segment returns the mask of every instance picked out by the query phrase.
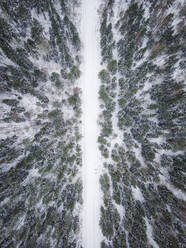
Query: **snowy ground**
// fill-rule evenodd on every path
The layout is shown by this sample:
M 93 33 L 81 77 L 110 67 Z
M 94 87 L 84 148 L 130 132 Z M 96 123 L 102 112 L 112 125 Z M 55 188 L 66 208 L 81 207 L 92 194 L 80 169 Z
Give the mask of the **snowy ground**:
M 83 226 L 82 235 L 84 248 L 96 248 L 100 247 L 101 237 L 102 239 L 101 232 L 99 225 L 101 200 L 101 192 L 99 184 L 99 178 L 101 170 L 101 158 L 98 149 L 97 138 L 99 133 L 98 122 L 99 110 L 98 93 L 99 85 L 98 74 L 100 67 L 99 35 L 98 25 L 99 19 L 97 11 L 99 7 L 99 0 L 83 0 L 82 3 L 81 38 L 83 42 L 83 64 L 81 69 L 83 73 L 82 75 L 83 101 L 83 114 L 82 118 L 83 124 L 83 167 L 82 171 L 83 175 L 83 214 L 82 212 Z

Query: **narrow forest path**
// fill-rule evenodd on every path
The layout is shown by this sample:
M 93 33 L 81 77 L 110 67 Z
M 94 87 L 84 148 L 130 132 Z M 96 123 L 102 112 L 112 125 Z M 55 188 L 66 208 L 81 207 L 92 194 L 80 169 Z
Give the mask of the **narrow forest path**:
M 81 34 L 81 39 L 83 43 L 83 60 L 82 71 L 83 111 L 83 115 L 82 119 L 83 123 L 83 195 L 83 211 L 82 215 L 83 221 L 83 228 L 82 232 L 83 244 L 83 248 L 99 248 L 101 240 L 101 231 L 99 225 L 101 198 L 101 192 L 99 184 L 99 177 L 101 168 L 100 153 L 99 154 L 97 139 L 99 134 L 98 123 L 97 123 L 99 112 L 99 105 L 98 98 L 99 84 L 98 75 L 100 67 L 99 33 L 99 17 L 97 11 L 99 7 L 99 0 L 82 0 L 82 11 Z

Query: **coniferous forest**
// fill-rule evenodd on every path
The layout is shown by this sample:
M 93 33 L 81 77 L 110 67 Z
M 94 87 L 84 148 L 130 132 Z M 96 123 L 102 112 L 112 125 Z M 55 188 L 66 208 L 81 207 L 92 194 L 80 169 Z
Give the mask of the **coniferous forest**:
M 18 0 L 0 0 L 0 248 L 184 248 L 186 243 L 186 163 L 185 148 L 186 120 L 185 116 L 186 40 L 185 24 L 186 8 L 184 0 Z M 85 202 L 88 194 L 96 204 L 95 208 L 90 202 Z M 93 230 L 100 230 L 99 238 Z M 85 237 L 89 231 L 91 236 Z

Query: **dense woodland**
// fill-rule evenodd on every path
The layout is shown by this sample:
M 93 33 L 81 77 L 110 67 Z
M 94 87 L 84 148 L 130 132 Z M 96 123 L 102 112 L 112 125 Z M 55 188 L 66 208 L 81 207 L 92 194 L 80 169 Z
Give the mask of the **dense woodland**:
M 78 170 L 81 165 L 80 128 L 81 103 L 79 90 L 75 82 L 80 76 L 79 66 L 80 62 L 80 39 L 74 21 L 73 9 L 77 7 L 78 2 L 65 0 L 58 1 L 54 0 L 1 0 L 0 5 L 0 127 L 1 132 L 0 145 L 0 247 L 30 247 L 80 247 L 78 239 L 79 231 L 79 206 L 82 202 L 81 192 L 82 185 Z
M 101 208 L 101 216 L 100 225 L 105 239 L 102 243 L 102 248 L 118 247 L 123 248 L 150 248 L 154 247 L 167 248 L 179 248 L 184 247 L 186 242 L 184 234 L 185 230 L 185 174 L 185 112 L 184 71 L 186 67 L 185 60 L 185 45 L 184 18 L 186 11 L 183 1 L 165 0 L 128 1 L 124 0 L 119 1 L 109 0 L 103 2 L 102 10 L 100 14 L 101 22 L 100 32 L 101 38 L 100 42 L 103 68 L 98 75 L 101 81 L 99 94 L 102 111 L 100 119 L 101 132 L 98 139 L 100 150 L 104 159 L 104 172 L 100 179 L 103 195 L 103 204 Z
M 186 43 L 185 22 L 186 8 L 183 0 L 103 0 L 99 9 L 100 25 L 101 70 L 98 76 L 100 81 L 99 100 L 101 112 L 99 118 L 100 134 L 98 138 L 98 146 L 102 156 L 103 170 L 100 180 L 102 199 L 100 226 L 104 239 L 100 244 L 101 248 L 184 248 L 186 243 L 185 234 L 186 191 L 185 166 L 186 162 L 185 151 L 185 74 L 186 64 L 185 59 Z M 80 211 L 83 203 L 82 194 L 83 185 L 80 172 L 82 164 L 81 131 L 81 105 L 82 99 L 78 81 L 81 76 L 80 66 L 81 62 L 82 48 L 79 31 L 78 10 L 81 6 L 79 0 L 0 0 L 0 209 L 0 248 L 7 248 L 48 248 L 82 248 Z

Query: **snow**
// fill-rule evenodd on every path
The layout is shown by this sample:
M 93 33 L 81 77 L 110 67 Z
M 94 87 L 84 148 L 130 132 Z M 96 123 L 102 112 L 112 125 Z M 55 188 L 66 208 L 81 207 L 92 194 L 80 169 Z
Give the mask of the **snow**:
M 43 198 L 41 198 L 39 202 L 36 204 L 35 208 L 40 212 L 44 212 L 46 208 L 44 204 L 43 203 Z
M 39 14 L 39 15 L 37 14 L 35 9 L 32 9 L 31 14 L 32 18 L 38 19 L 36 20 L 41 24 L 44 29 L 44 33 L 47 37 L 47 39 L 51 38 L 49 36 L 49 30 L 51 26 L 49 18 L 49 15 L 46 11 L 45 14 Z
M 125 231 L 126 235 L 126 247 L 129 248 L 130 248 L 128 236 L 129 236 L 128 233 L 128 231 Z
M 185 1 L 186 0 L 177 0 L 168 10 L 167 14 L 173 13 L 174 15 L 174 19 L 172 23 L 172 24 L 174 31 L 174 36 L 177 32 L 177 26 L 181 19 L 179 13 L 182 5 L 182 7 L 184 7 Z M 182 19 L 184 22 L 184 17 Z
M 98 24 L 99 20 L 97 11 L 99 6 L 99 0 L 91 1 L 93 0 L 82 0 L 82 7 L 81 34 L 81 39 L 84 43 L 83 51 L 84 59 L 83 64 L 81 69 L 83 73 L 81 78 L 81 82 L 83 90 L 82 100 L 83 102 L 82 128 L 83 136 L 82 142 L 83 154 L 83 165 L 82 169 L 83 187 L 83 198 L 82 221 L 82 242 L 84 248 L 96 248 L 100 247 L 102 236 L 99 224 L 101 200 L 101 190 L 99 184 L 99 180 L 101 169 L 101 163 L 100 154 L 98 148 L 97 139 L 99 132 L 97 119 L 99 115 L 99 108 L 98 95 L 99 85 L 98 74 L 100 66 L 99 63 L 101 61 L 99 47 L 99 33 Z
M 135 141 L 138 147 L 133 147 L 132 150 L 135 154 L 136 158 L 140 161 L 142 167 L 146 167 L 146 163 L 141 153 L 142 147 L 141 149 L 141 144 L 139 142 Z
M 59 74 L 60 74 L 62 68 L 60 64 L 56 63 L 53 61 L 48 62 L 48 61 L 43 60 L 43 58 L 42 57 L 38 57 L 40 58 L 36 60 L 36 59 L 30 56 L 29 58 L 32 63 L 41 70 L 43 70 L 49 75 L 53 72 L 55 72 Z
M 28 184 L 32 181 L 33 178 L 37 178 L 41 176 L 40 175 L 38 171 L 40 169 L 34 168 L 30 170 L 29 169 L 29 173 L 27 177 L 22 183 L 22 185 L 26 186 Z
M 1 139 L 6 139 L 7 137 L 11 137 L 15 135 L 18 137 L 18 142 L 22 142 L 24 138 L 25 139 L 28 138 L 33 139 L 34 135 L 38 132 L 39 128 L 40 127 L 36 125 L 34 121 L 28 121 L 30 120 L 20 123 L 9 123 L 9 125 L 0 124 L 0 128 L 2 131 L 1 135 Z
M 26 156 L 29 154 L 27 153 L 25 154 L 23 154 L 17 158 L 12 162 L 10 163 L 5 163 L 1 165 L 0 172 L 3 173 L 8 172 L 11 168 L 15 168 L 18 163 Z
M 22 99 L 20 100 L 20 104 L 25 108 L 28 113 L 29 111 L 30 116 L 30 120 L 34 120 L 34 118 L 35 118 L 37 114 L 42 113 L 42 107 L 38 106 L 37 103 L 38 99 L 34 96 L 30 94 L 26 94 L 22 95 L 20 93 L 20 95 Z
M 6 204 L 9 203 L 10 198 L 8 197 L 4 199 L 4 200 L 0 202 L 0 207 L 1 207 Z
M 145 219 L 145 221 L 147 229 L 146 234 L 147 232 L 147 238 L 149 242 L 152 246 L 154 248 L 159 248 L 158 244 L 154 241 L 152 231 L 152 227 L 149 222 L 147 218 L 148 217 L 143 218 Z
M 184 192 L 180 189 L 178 189 L 169 183 L 167 178 L 168 176 L 163 175 L 159 175 L 160 180 L 161 184 L 166 186 L 168 190 L 170 190 L 173 194 L 174 196 L 181 200 L 186 201 L 186 196 L 185 192 Z
M 4 53 L 0 47 L 0 64 L 3 65 L 7 66 L 8 65 L 15 66 L 15 63 L 7 57 Z
M 146 21 L 150 18 L 150 14 L 149 10 L 150 4 L 146 3 L 145 2 L 146 6 L 144 10 L 145 11 L 144 14 L 145 21 Z
M 132 185 L 131 189 L 132 187 L 132 193 L 135 200 L 138 200 L 142 202 L 144 201 L 144 199 L 143 195 L 138 187 L 134 188 Z
M 185 70 L 179 69 L 178 64 L 179 63 L 181 62 L 179 61 L 178 61 L 175 66 L 175 67 L 172 78 L 177 81 L 184 81 L 186 77 L 186 73 Z
M 115 8 L 119 7 L 118 8 L 117 16 L 118 15 L 119 17 L 119 13 L 122 11 L 120 10 L 125 11 L 129 8 L 128 7 L 130 2 L 125 0 L 124 1 L 122 0 L 117 0 L 115 3 Z
M 17 96 L 21 96 L 22 100 L 19 100 L 19 106 L 25 108 L 25 112 L 29 113 L 29 118 L 23 122 L 19 123 L 12 121 L 7 125 L 6 123 L 0 123 L 1 135 L 1 139 L 6 139 L 7 137 L 11 137 L 15 135 L 18 137 L 17 142 L 22 143 L 24 139 L 28 138 L 32 140 L 33 139 L 35 134 L 39 131 L 41 125 L 37 125 L 36 120 L 37 122 L 37 115 L 41 113 L 42 109 L 42 108 L 37 105 L 37 99 L 36 97 L 29 94 L 26 94 L 22 95 L 16 91 L 14 91 L 10 93 L 12 94 L 0 94 L 0 102 L 4 99 L 13 99 L 17 100 L 17 98 L 12 96 L 14 95 Z M 6 105 L 7 104 L 1 104 L 0 111 L 0 118 L 2 118 L 3 119 L 6 115 L 6 113 L 10 112 L 11 107 Z
M 45 178 L 51 181 L 56 182 L 57 180 L 57 176 L 53 173 L 48 173 L 47 171 L 46 175 L 43 175 L 43 178 Z
M 17 230 L 23 227 L 25 223 L 26 215 L 24 215 L 20 217 L 15 227 L 15 230 Z
M 162 136 L 158 136 L 160 137 L 153 138 L 149 138 L 149 141 L 153 143 L 156 143 L 160 145 L 161 144 L 165 141 L 165 138 Z

